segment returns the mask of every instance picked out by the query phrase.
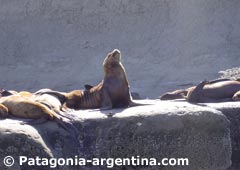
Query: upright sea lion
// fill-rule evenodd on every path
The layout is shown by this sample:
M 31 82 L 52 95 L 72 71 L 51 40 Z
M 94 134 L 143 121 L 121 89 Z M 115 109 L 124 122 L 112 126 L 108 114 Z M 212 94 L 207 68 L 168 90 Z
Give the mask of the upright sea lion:
M 94 86 L 89 85 L 85 86 L 85 90 L 75 90 L 68 93 L 57 92 L 55 91 L 43 92 L 45 93 L 55 95 L 61 98 L 65 98 L 65 106 L 69 108 L 76 109 L 80 109 L 111 108 L 115 108 L 133 106 L 141 105 L 143 104 L 134 103 L 132 100 L 129 88 L 129 84 L 127 79 L 125 70 L 121 62 L 121 54 L 119 50 L 115 49 L 107 54 L 106 58 L 104 59 L 103 64 L 104 77 L 102 81 L 98 85 Z
M 240 89 L 240 83 L 239 81 L 231 80 L 227 80 L 229 81 L 225 81 L 213 83 L 209 83 L 206 81 L 204 81 L 202 82 L 193 89 L 189 91 L 186 97 L 187 101 L 193 103 L 200 103 L 219 102 L 232 101 L 236 101 L 238 100 L 238 96 Z

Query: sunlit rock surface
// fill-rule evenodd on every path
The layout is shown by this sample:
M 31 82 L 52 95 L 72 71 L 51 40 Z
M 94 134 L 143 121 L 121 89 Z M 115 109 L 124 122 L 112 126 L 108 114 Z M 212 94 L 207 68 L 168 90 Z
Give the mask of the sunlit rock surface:
M 185 102 L 172 102 L 147 100 L 137 102 L 150 103 L 153 105 L 140 106 L 123 109 L 103 110 L 105 111 L 93 110 L 87 110 L 68 113 L 75 119 L 74 124 L 77 130 L 77 139 L 74 134 L 67 131 L 57 124 L 53 122 L 49 122 L 37 125 L 22 125 L 20 120 L 1 120 L 0 127 L 0 133 L 1 137 L 0 144 L 0 158 L 3 159 L 6 155 L 11 155 L 16 159 L 14 168 L 19 169 L 25 169 L 29 168 L 25 163 L 22 167 L 18 165 L 18 156 L 21 155 L 31 157 L 37 156 L 51 158 L 51 157 L 64 158 L 79 156 L 85 158 L 130 158 L 133 156 L 138 156 L 148 158 L 156 158 L 159 160 L 163 158 L 189 158 L 189 166 L 179 166 L 173 167 L 171 166 L 163 167 L 167 170 L 226 170 L 231 164 L 231 154 L 232 152 L 230 134 L 230 125 L 225 115 L 213 108 L 188 104 Z M 146 167 L 138 167 L 136 169 L 150 170 L 154 170 L 163 168 L 156 166 L 148 166 Z M 131 170 L 136 168 L 132 166 L 117 166 L 113 169 L 122 169 Z M 105 167 L 97 167 L 85 166 L 80 169 L 100 169 Z M 78 169 L 79 167 L 67 166 L 69 167 L 59 167 L 59 169 Z M 4 166 L 0 160 L 1 170 Z M 50 167 L 41 167 L 41 169 L 47 169 Z M 29 167 L 33 169 L 38 167 Z

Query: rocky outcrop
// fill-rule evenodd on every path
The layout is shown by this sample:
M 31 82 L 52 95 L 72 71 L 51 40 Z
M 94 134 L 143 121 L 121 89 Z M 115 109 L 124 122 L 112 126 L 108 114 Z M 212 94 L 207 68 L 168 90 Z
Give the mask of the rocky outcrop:
M 231 164 L 231 158 L 232 152 L 231 145 L 229 121 L 221 112 L 214 108 L 192 105 L 185 102 L 144 101 L 153 103 L 153 105 L 142 106 L 123 109 L 105 110 L 107 111 L 91 110 L 79 111 L 70 113 L 75 119 L 74 124 L 77 130 L 77 137 L 72 133 L 63 129 L 54 122 L 49 122 L 36 125 L 22 125 L 21 120 L 1 120 L 0 127 L 0 158 L 2 159 L 9 154 L 15 158 L 15 163 L 12 169 L 48 169 L 48 166 L 42 167 L 32 166 L 30 167 L 24 164 L 20 167 L 18 159 L 19 155 L 31 157 L 59 158 L 80 157 L 90 159 L 94 157 L 99 158 L 128 158 L 134 157 L 156 158 L 159 160 L 163 158 L 188 158 L 189 162 L 189 166 L 144 166 L 140 167 L 128 166 L 115 166 L 114 169 L 118 170 L 130 170 L 134 169 L 151 170 L 161 169 L 168 170 L 226 170 Z M 107 169 L 106 166 L 95 167 L 88 165 L 80 168 L 88 170 L 93 169 Z M 80 169 L 79 166 L 75 167 L 71 166 L 63 167 L 60 166 L 56 169 Z M 1 160 L 0 162 L 0 170 L 5 168 Z
M 219 71 L 219 73 L 221 76 L 219 77 L 223 78 L 236 79 L 234 80 L 239 79 L 240 79 L 240 67 L 236 67 L 234 68 L 228 69 L 223 71 Z
M 232 164 L 231 168 L 228 169 L 231 170 L 239 170 L 240 168 L 240 107 L 239 102 L 226 102 L 228 103 L 223 103 L 207 104 L 208 107 L 214 108 L 222 112 L 228 119 L 231 123 L 230 124 L 231 137 L 232 145 Z

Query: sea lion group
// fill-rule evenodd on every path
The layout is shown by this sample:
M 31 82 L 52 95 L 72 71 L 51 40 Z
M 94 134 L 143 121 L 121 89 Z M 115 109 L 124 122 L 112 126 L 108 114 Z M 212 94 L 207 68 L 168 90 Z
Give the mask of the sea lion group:
M 1 90 L 0 93 L 1 94 L 0 101 L 0 117 L 5 118 L 9 116 L 13 116 L 21 118 L 25 118 L 38 119 L 42 118 L 59 121 L 60 123 L 65 117 L 63 113 L 69 109 L 81 110 L 79 109 L 97 109 L 95 108 L 104 109 L 126 107 L 141 105 L 133 102 L 129 88 L 129 84 L 127 79 L 126 72 L 121 62 L 121 54 L 119 50 L 115 49 L 107 54 L 106 58 L 104 59 L 103 64 L 104 78 L 98 85 L 94 86 L 89 85 L 85 85 L 85 89 L 81 90 L 75 90 L 68 92 L 62 92 L 56 91 L 49 89 L 42 89 L 34 93 L 23 91 L 19 92 L 15 91 Z
M 11 116 L 22 118 L 54 120 L 64 127 L 66 125 L 61 122 L 67 122 L 72 119 L 65 115 L 64 113 L 70 109 L 78 110 L 83 109 L 106 109 L 127 107 L 143 105 L 144 104 L 133 103 L 125 69 L 121 62 L 121 54 L 119 50 L 115 49 L 108 53 L 103 62 L 103 66 L 104 76 L 102 81 L 95 86 L 86 84 L 85 89 L 79 90 L 75 90 L 68 92 L 61 92 L 48 89 L 42 89 L 34 93 L 25 91 L 1 90 L 0 93 L 0 117 L 5 118 Z M 197 85 L 184 89 L 177 90 L 163 94 L 159 99 L 164 100 L 185 99 L 189 102 L 194 103 L 219 102 L 228 101 L 240 101 L 240 81 L 236 80 L 222 79 L 218 79 L 208 82 L 204 81 Z

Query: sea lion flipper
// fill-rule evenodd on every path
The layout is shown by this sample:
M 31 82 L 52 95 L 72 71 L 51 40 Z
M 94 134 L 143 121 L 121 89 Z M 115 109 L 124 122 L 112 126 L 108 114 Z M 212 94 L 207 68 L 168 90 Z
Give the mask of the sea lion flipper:
M 102 93 L 103 96 L 102 99 L 101 107 L 99 108 L 109 108 L 109 109 L 113 108 L 113 105 L 110 97 L 107 91 L 105 90 L 103 90 Z
M 202 94 L 203 90 L 203 87 L 210 82 L 207 81 L 205 80 L 201 82 L 196 86 L 196 87 L 188 91 L 188 93 L 186 97 L 187 101 L 191 103 L 197 103 L 202 101 L 200 100 L 203 96 L 202 97 L 203 93 Z
M 240 101 L 240 91 L 238 91 L 233 95 L 232 100 L 233 101 Z
M 8 117 L 8 108 L 2 104 L 0 104 L 0 118 L 4 118 Z

